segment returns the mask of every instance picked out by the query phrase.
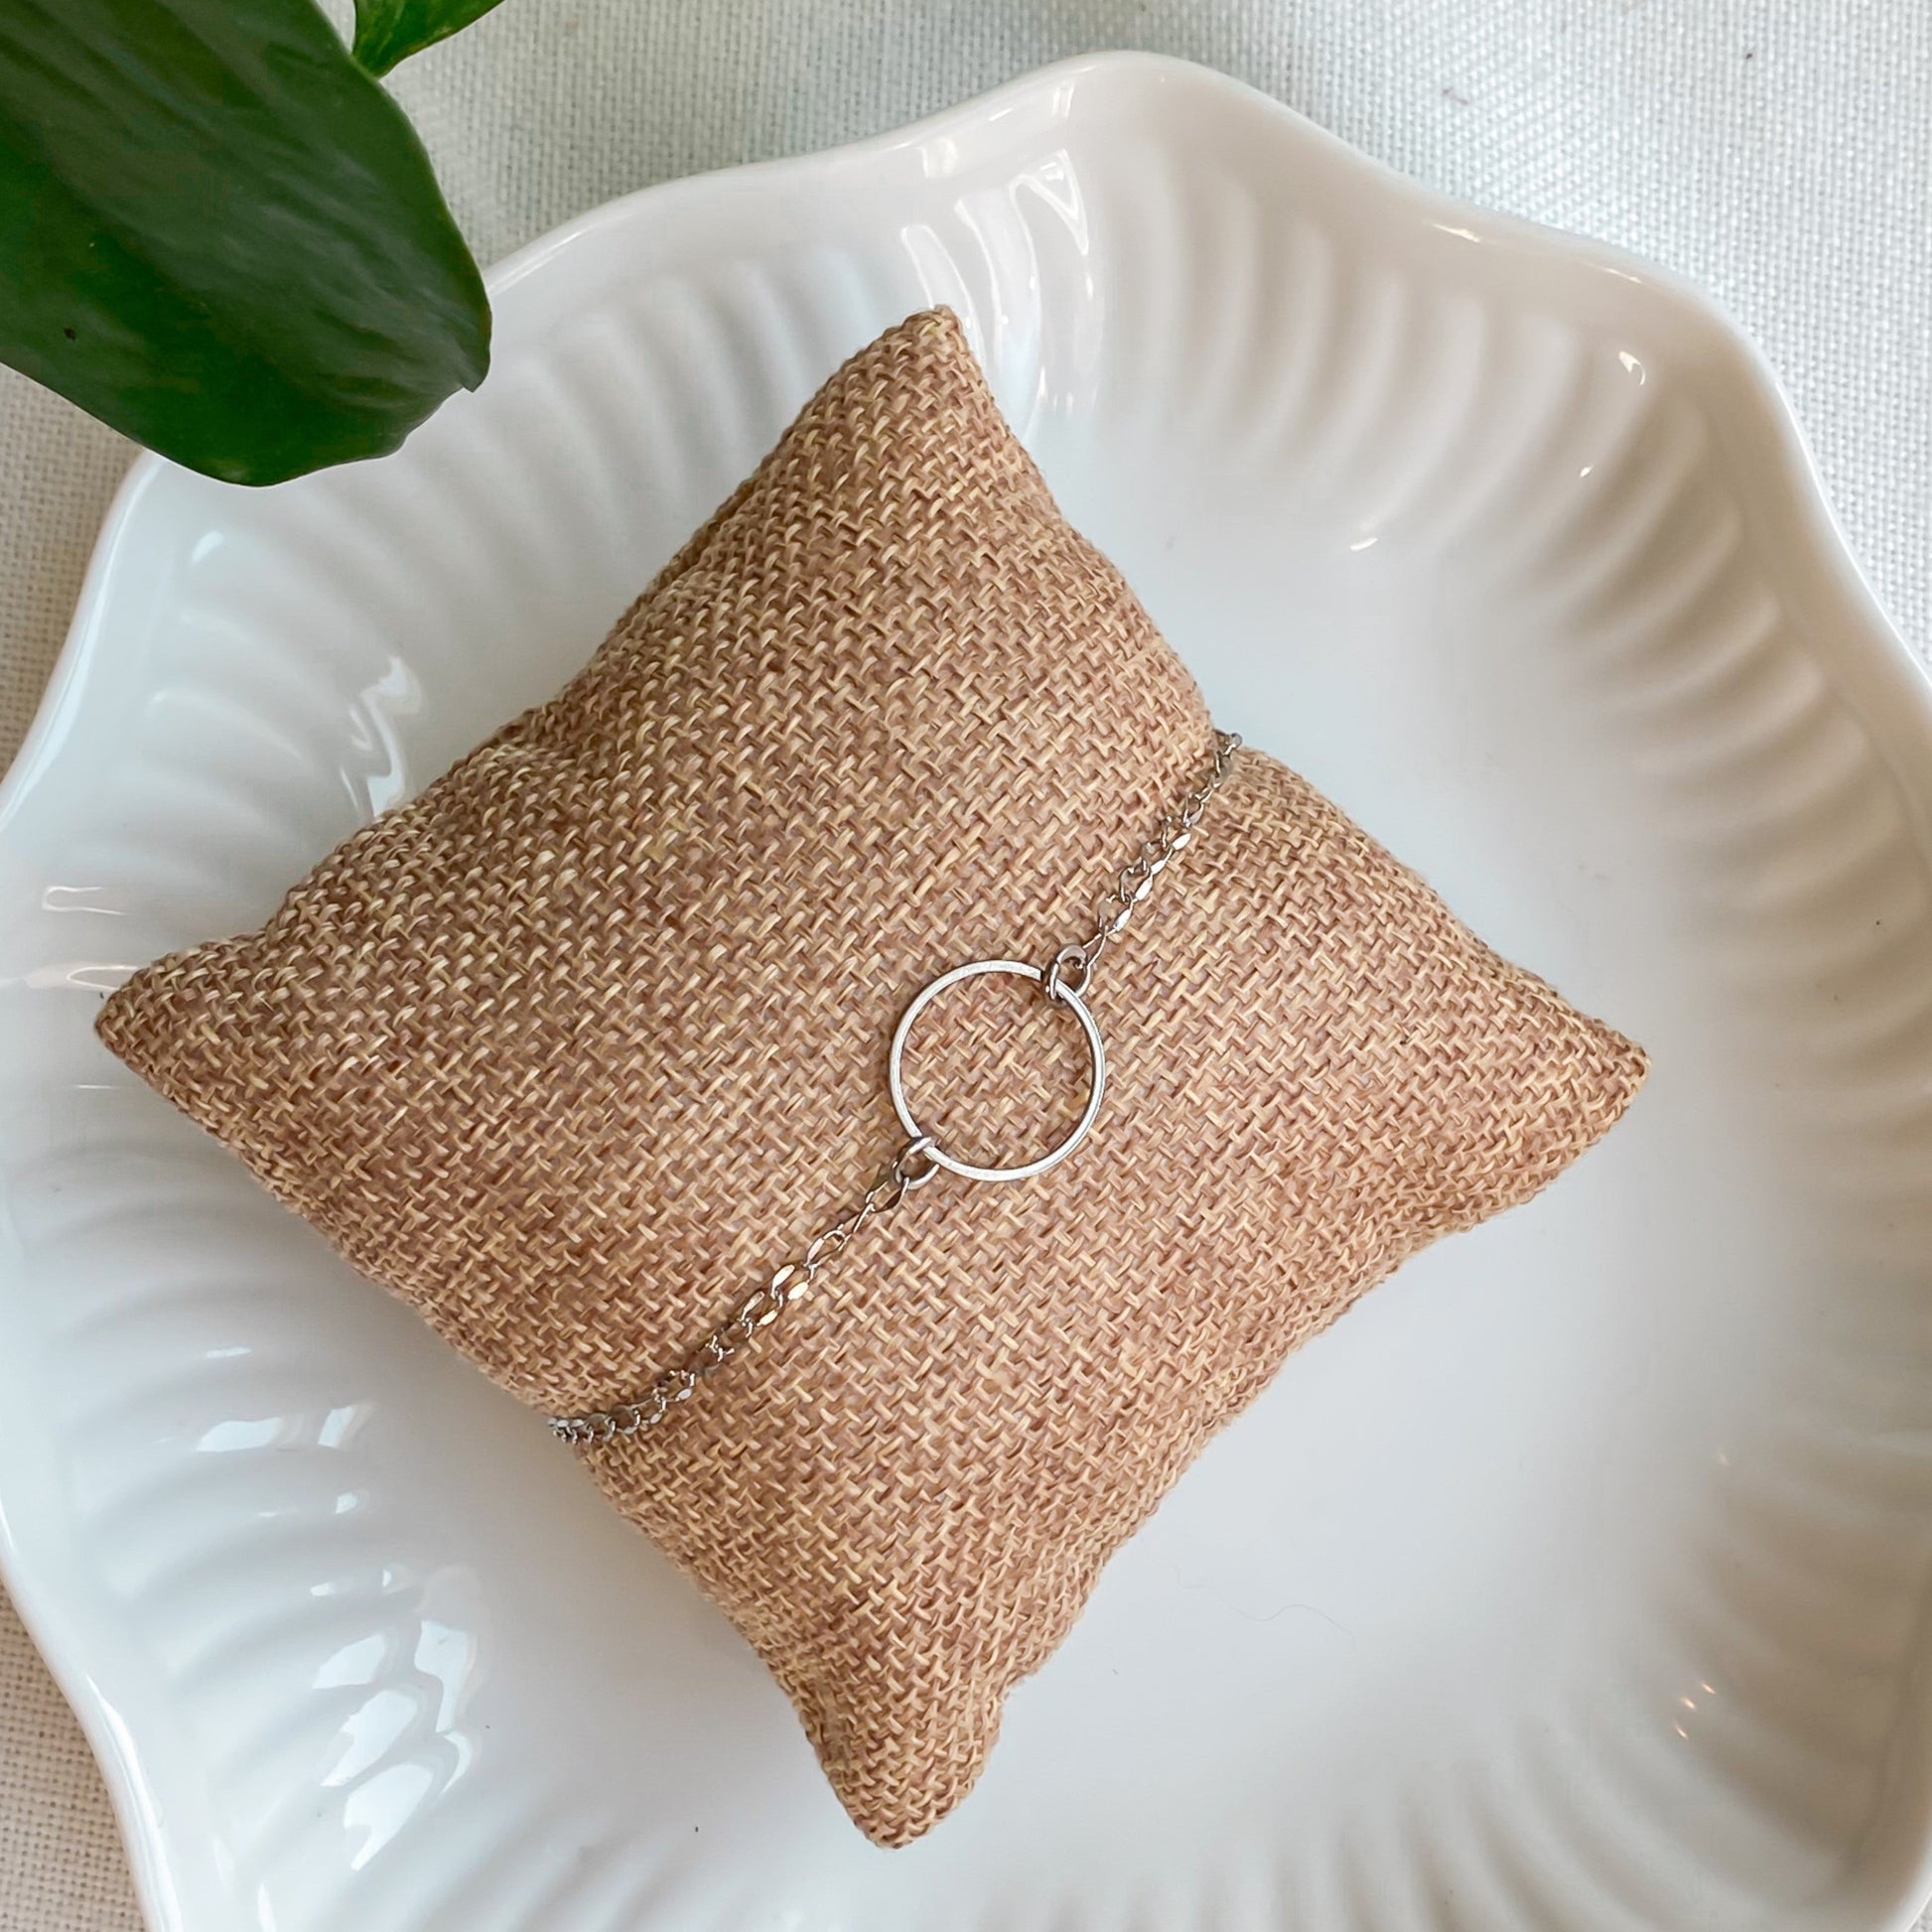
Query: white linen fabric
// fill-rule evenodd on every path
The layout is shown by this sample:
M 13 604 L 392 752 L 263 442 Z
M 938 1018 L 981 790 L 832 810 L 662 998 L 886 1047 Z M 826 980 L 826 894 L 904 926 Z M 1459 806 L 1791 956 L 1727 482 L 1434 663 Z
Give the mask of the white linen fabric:
M 1247 79 L 1408 175 L 1468 200 L 1631 248 L 1710 289 L 1765 350 L 1791 395 L 1855 551 L 1909 642 L 1932 647 L 1932 11 L 1917 0 L 509 0 L 480 24 L 399 69 L 393 86 L 428 142 L 456 215 L 485 263 L 597 202 L 660 179 L 833 144 L 896 126 L 1062 56 L 1132 46 L 1189 58 Z M 0 1932 L 125 1932 L 139 1924 L 112 1820 L 84 1744 L 17 1622 L 0 1603 Z M 12 757 L 53 664 L 100 519 L 130 454 L 122 441 L 18 376 L 0 369 L 0 762 Z

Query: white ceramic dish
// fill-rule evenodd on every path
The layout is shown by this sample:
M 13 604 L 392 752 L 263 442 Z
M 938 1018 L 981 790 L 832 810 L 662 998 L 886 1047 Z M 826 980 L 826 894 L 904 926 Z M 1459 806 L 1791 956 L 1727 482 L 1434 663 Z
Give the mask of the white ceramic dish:
M 844 152 L 653 190 L 585 217 L 499 271 L 497 368 L 391 460 L 251 495 L 142 462 L 110 518 L 54 692 L 0 805 L 0 1485 L 7 1579 L 103 1757 L 153 1924 L 205 1932 L 733 1932 L 1710 1927 L 1902 1926 L 1927 1883 L 1932 1803 L 1923 1719 L 1932 1548 L 1932 703 L 1861 585 L 1764 367 L 1699 298 L 1608 252 L 1440 203 L 1225 79 L 1124 57 L 1053 69 L 906 133 Z M 1654 1083 L 1618 1133 L 1533 1206 L 1426 1255 L 1298 1359 L 1116 1562 L 1065 1651 L 1020 1693 L 983 1787 L 928 1841 L 884 1855 L 844 1825 L 781 1699 L 722 1621 L 602 1507 L 560 1447 L 330 1255 L 93 1043 L 99 990 L 161 948 L 255 921 L 315 856 L 563 676 L 842 354 L 911 308 L 943 298 L 966 314 L 1002 395 L 1074 518 L 1123 564 L 1231 726 L 1297 763 L 1436 882 L 1478 928 L 1654 1049 Z

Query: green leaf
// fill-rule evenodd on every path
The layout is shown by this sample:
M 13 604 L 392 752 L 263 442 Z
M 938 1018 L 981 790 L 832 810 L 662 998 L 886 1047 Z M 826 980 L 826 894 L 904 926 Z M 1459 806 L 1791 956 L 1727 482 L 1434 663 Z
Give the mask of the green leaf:
M 384 74 L 400 62 L 455 33 L 492 9 L 501 0 L 355 0 L 354 58 L 373 74 Z
M 349 55 L 312 0 L 0 0 L 0 357 L 164 456 L 227 481 L 260 483 L 391 450 L 456 387 L 475 387 L 488 366 L 489 310 L 479 273 L 440 196 L 424 150 L 398 108 Z

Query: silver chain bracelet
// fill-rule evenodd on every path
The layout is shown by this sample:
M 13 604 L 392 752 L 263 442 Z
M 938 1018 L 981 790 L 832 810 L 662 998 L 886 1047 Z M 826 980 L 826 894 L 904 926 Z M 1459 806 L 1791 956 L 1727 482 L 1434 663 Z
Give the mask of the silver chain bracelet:
M 807 1292 L 819 1272 L 868 1222 L 892 1210 L 943 1171 L 977 1181 L 1014 1181 L 1042 1173 L 1069 1156 L 1091 1131 L 1100 1110 L 1106 1078 L 1105 1042 L 1085 1000 L 1102 954 L 1122 934 L 1161 875 L 1189 843 L 1210 799 L 1228 775 L 1240 741 L 1237 735 L 1215 731 L 1212 760 L 1195 786 L 1168 813 L 1119 876 L 1098 908 L 1096 928 L 1083 940 L 1063 945 L 1044 967 L 1013 959 L 979 959 L 951 969 L 927 984 L 905 1008 L 892 1040 L 888 1065 L 888 1089 L 907 1139 L 853 1207 L 814 1236 L 795 1259 L 786 1262 L 756 1288 L 677 1365 L 661 1373 L 639 1397 L 603 1410 L 548 1418 L 552 1434 L 571 1443 L 600 1444 L 654 1428 Z M 918 1017 L 939 995 L 963 981 L 987 974 L 1032 980 L 1047 1000 L 1070 1011 L 1083 1032 L 1089 1060 L 1087 1101 L 1077 1122 L 1059 1144 L 1039 1159 L 1012 1167 L 976 1167 L 946 1152 L 919 1124 L 904 1090 L 902 1061 L 906 1040 Z

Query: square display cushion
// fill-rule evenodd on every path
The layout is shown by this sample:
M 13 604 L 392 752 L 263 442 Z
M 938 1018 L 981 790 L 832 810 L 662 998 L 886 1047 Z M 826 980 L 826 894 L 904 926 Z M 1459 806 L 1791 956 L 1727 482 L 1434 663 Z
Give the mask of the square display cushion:
M 224 1142 L 362 1271 L 402 1296 L 488 1375 L 546 1413 L 585 1412 L 636 1395 L 861 1192 L 905 1139 L 886 1095 L 887 1044 L 909 998 L 944 969 L 986 955 L 1040 962 L 1092 929 L 1095 901 L 1212 756 L 1201 694 L 1113 568 L 1067 524 L 996 406 L 956 319 L 933 311 L 895 328 L 833 375 L 762 465 L 653 583 L 570 685 L 331 854 L 259 931 L 181 952 L 140 971 L 102 1007 L 99 1034 L 135 1071 Z M 862 1232 L 795 1305 L 656 1429 L 578 1451 L 614 1503 L 701 1584 L 782 1682 L 853 1820 L 883 1844 L 911 1840 L 962 1799 L 994 1740 L 1005 1693 L 1062 1640 L 1108 1557 L 1290 1353 L 1420 1246 L 1531 1196 L 1611 1125 L 1644 1077 L 1641 1051 L 1477 941 L 1422 883 L 1280 762 L 1247 749 L 1092 984 L 1111 1075 L 1096 1131 L 1061 1167 L 1013 1185 L 940 1176 Z M 944 996 L 915 1033 L 906 1075 L 943 1146 L 972 1161 L 1018 1163 L 1051 1146 L 1083 1099 L 1084 1051 L 1068 1016 L 1023 982 L 985 978 Z

